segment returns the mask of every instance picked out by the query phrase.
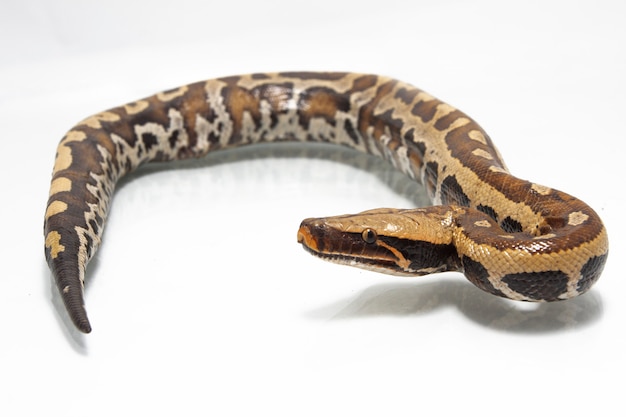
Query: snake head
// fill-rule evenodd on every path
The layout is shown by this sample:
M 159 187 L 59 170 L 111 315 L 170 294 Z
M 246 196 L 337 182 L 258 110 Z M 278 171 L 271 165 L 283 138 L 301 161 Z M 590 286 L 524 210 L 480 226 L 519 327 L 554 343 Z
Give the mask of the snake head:
M 395 275 L 420 275 L 449 270 L 458 270 L 459 262 L 456 250 L 452 243 L 453 210 L 438 207 L 433 208 L 404 210 L 396 209 L 376 209 L 357 214 L 320 218 L 311 218 L 303 220 L 298 232 L 298 242 L 302 244 L 306 250 L 319 257 L 334 262 Z

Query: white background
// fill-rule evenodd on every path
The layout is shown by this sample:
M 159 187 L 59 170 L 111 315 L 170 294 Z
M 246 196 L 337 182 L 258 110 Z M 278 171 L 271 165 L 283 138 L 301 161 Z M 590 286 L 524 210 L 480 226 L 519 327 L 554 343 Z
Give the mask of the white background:
M 211 415 L 228 416 L 467 415 L 624 415 L 623 382 L 626 370 L 624 250 L 623 143 L 625 138 L 626 10 L 624 1 L 353 1 L 153 1 L 3 0 L 0 15 L 1 236 L 0 349 L 0 415 Z M 418 86 L 470 114 L 490 133 L 512 171 L 519 176 L 572 193 L 592 205 L 607 222 L 612 252 L 603 276 L 590 293 L 571 301 L 545 305 L 511 303 L 486 294 L 455 273 L 404 280 L 323 262 L 305 253 L 294 240 L 301 218 L 353 212 L 381 206 L 411 207 L 420 202 L 419 188 L 386 165 L 343 150 L 289 147 L 267 147 L 214 155 L 205 161 L 148 168 L 122 182 L 117 192 L 102 247 L 88 272 L 87 305 L 94 330 L 90 335 L 77 334 L 66 319 L 43 256 L 43 218 L 56 144 L 72 124 L 95 112 L 192 81 L 233 74 L 277 70 L 343 70 L 386 74 Z

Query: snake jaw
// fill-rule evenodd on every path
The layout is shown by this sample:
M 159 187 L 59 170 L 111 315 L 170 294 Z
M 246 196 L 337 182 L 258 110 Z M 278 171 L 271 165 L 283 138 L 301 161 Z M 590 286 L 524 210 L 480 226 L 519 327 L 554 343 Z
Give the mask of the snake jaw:
M 379 209 L 366 211 L 358 214 L 308 219 L 303 220 L 298 231 L 298 241 L 308 251 L 316 256 L 329 261 L 393 275 L 423 275 L 446 271 L 459 271 L 460 263 L 456 248 L 451 240 L 454 223 L 451 218 L 455 209 L 440 206 L 435 208 L 402 210 L 398 209 Z
M 444 238 L 440 241 L 433 238 L 432 233 L 424 230 L 423 223 L 434 214 L 416 210 L 378 209 L 357 214 L 323 218 L 314 218 L 306 219 L 302 222 L 298 231 L 298 241 L 308 251 L 316 256 L 329 261 L 393 275 L 423 275 L 450 270 L 458 270 L 458 257 L 455 249 L 449 241 Z
M 311 218 L 303 221 L 298 231 L 297 239 L 308 252 L 318 257 L 331 262 L 394 275 L 413 275 L 414 273 L 402 267 L 402 263 L 393 252 L 375 242 L 369 243 L 363 240 L 362 233 L 351 233 L 330 226 L 324 218 L 317 219 Z

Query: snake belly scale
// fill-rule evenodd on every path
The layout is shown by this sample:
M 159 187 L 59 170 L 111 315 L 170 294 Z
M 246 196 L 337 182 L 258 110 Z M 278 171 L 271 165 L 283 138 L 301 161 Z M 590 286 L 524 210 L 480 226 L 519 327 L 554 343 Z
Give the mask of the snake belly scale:
M 84 305 L 85 268 L 99 246 L 115 185 L 120 178 L 145 163 L 203 157 L 209 152 L 257 143 L 289 141 L 334 143 L 384 158 L 413 179 L 424 184 L 434 206 L 414 209 L 377 209 L 357 214 L 303 220 L 297 238 L 309 252 L 325 259 L 394 274 L 421 275 L 442 271 L 461 271 L 476 286 L 492 294 L 516 300 L 551 301 L 573 298 L 585 292 L 598 280 L 608 255 L 608 235 L 596 212 L 581 201 L 565 193 L 511 176 L 486 131 L 461 111 L 408 84 L 383 76 L 348 73 L 293 72 L 243 75 L 209 80 L 170 90 L 93 115 L 74 126 L 58 144 L 44 226 L 45 255 L 71 320 L 83 333 L 92 331 Z

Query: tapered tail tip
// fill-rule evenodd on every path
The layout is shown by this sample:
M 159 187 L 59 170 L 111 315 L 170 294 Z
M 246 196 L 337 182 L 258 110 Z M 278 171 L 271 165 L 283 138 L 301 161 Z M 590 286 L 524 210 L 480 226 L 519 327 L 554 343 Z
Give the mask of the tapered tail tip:
M 89 321 L 84 303 L 84 298 L 82 286 L 66 286 L 61 289 L 62 298 L 70 318 L 77 329 L 84 333 L 90 333 L 92 329 Z
M 85 318 L 85 319 L 78 321 L 74 321 L 75 326 L 83 333 L 87 333 L 86 334 L 90 333 L 92 329 L 89 320 Z
M 84 333 L 90 333 L 92 329 L 85 309 L 84 305 L 72 305 L 66 302 L 66 306 L 71 320 L 77 329 Z M 68 301 L 67 299 L 63 301 Z
M 46 248 L 45 254 L 61 298 L 68 314 L 71 320 L 77 329 L 84 333 L 90 333 L 92 329 L 87 314 L 85 307 L 83 288 L 83 280 L 85 269 L 86 260 L 80 256 L 78 250 L 79 242 L 75 242 L 70 238 L 63 241 L 62 249 L 54 253 Z

